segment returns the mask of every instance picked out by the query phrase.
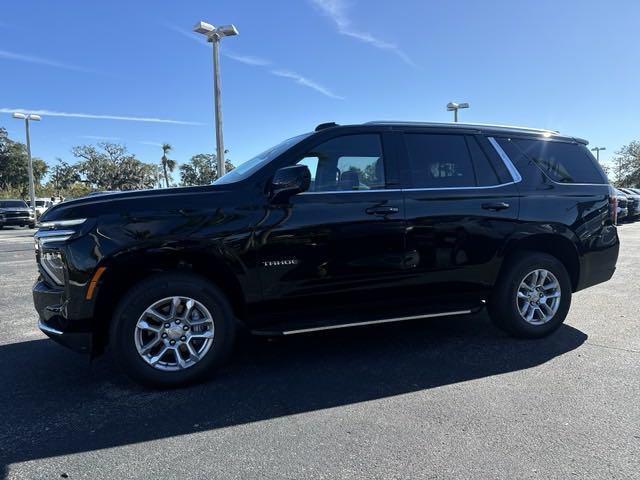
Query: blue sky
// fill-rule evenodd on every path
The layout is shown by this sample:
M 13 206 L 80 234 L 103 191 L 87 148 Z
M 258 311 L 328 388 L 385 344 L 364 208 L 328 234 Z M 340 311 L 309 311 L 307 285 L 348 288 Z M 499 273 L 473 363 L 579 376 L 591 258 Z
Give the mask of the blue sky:
M 32 126 L 32 152 L 52 164 L 57 156 L 72 161 L 71 146 L 105 140 L 123 143 L 142 160 L 156 163 L 161 155 L 159 144 L 169 141 L 174 147 L 173 157 L 181 163 L 197 152 L 214 152 L 210 46 L 189 31 L 199 19 L 216 24 L 235 23 L 241 35 L 223 41 L 222 81 L 226 147 L 233 162 L 237 164 L 282 139 L 313 129 L 317 123 L 332 121 L 345 124 L 380 119 L 450 121 L 452 115 L 444 109 L 447 101 L 468 101 L 472 108 L 461 112 L 461 121 L 527 125 L 557 129 L 607 147 L 605 160 L 622 145 L 639 138 L 640 80 L 640 2 L 629 0 L 602 2 L 578 0 L 537 1 L 325 0 L 112 1 L 107 2 L 26 0 L 6 2 L 0 22 L 0 122 L 15 139 L 24 139 L 24 126 L 7 113 L 12 109 L 44 110 L 43 121 Z M 46 111 L 82 114 L 78 117 L 46 115 Z

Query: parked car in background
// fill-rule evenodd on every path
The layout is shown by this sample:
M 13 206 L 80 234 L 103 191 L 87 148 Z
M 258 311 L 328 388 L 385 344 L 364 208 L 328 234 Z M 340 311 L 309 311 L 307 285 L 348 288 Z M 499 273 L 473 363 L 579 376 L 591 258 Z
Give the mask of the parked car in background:
M 16 199 L 4 199 L 0 201 L 0 228 L 7 226 L 26 226 L 30 228 L 35 228 L 36 220 L 35 210 L 29 207 L 25 201 Z
M 633 221 L 637 220 L 640 215 L 640 193 L 637 192 L 630 188 L 620 188 L 626 194 L 627 200 L 627 211 L 628 209 L 627 218 L 628 221 Z
M 288 335 L 359 326 L 470 314 L 486 307 L 495 325 L 517 337 L 537 338 L 550 334 L 562 324 L 569 310 L 572 293 L 608 280 L 614 273 L 620 245 L 614 221 L 615 193 L 584 140 L 547 130 L 500 126 L 395 122 L 375 122 L 359 125 L 322 124 L 312 132 L 289 139 L 244 163 L 209 186 L 109 193 L 66 201 L 46 211 L 35 236 L 39 277 L 32 290 L 41 330 L 59 343 L 96 356 L 108 347 L 125 372 L 142 383 L 169 387 L 201 379 L 221 364 L 233 348 L 239 327 L 257 335 Z
M 38 218 L 49 208 L 54 205 L 53 204 L 52 200 L 48 198 L 35 198 L 35 207 L 36 217 Z M 26 203 L 31 207 L 33 207 L 30 201 Z
M 628 201 L 627 196 L 622 190 L 615 188 L 615 194 L 617 202 L 617 223 L 620 223 L 626 220 L 628 215 Z

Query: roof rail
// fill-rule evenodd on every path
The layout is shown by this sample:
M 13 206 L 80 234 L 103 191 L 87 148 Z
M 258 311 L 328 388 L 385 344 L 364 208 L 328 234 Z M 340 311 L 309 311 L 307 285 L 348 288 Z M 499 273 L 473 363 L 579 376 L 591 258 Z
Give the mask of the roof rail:
M 455 123 L 435 122 L 389 121 L 374 121 L 365 123 L 371 125 L 407 125 L 439 127 L 466 128 L 489 128 L 498 130 L 513 131 L 524 131 L 554 134 L 559 134 L 560 132 L 556 130 L 543 129 L 520 126 L 494 124 L 474 123 Z
M 338 124 L 334 122 L 329 122 L 325 123 L 322 123 L 317 126 L 316 125 L 315 131 L 317 132 L 321 130 L 338 126 Z

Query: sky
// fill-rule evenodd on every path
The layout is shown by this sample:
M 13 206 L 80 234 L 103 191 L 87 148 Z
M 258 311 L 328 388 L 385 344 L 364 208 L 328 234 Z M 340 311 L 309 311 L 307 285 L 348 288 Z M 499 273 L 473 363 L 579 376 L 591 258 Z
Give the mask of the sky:
M 164 141 L 174 146 L 171 157 L 182 163 L 198 152 L 215 152 L 213 117 L 211 46 L 191 29 L 199 19 L 216 25 L 234 23 L 241 35 L 222 40 L 222 81 L 225 148 L 232 163 L 239 164 L 282 140 L 329 121 L 346 124 L 378 120 L 451 121 L 453 115 L 444 108 L 449 101 L 470 102 L 470 109 L 460 112 L 460 121 L 520 125 L 553 129 L 590 140 L 591 146 L 606 146 L 600 157 L 606 161 L 623 145 L 640 138 L 640 27 L 640 3 L 635 0 L 564 0 L 560 1 L 466 0 L 269 0 L 149 1 L 23 0 L 4 3 L 0 20 L 0 123 L 14 139 L 24 141 L 24 124 L 10 117 L 15 109 L 42 113 L 42 122 L 32 124 L 32 153 L 53 166 L 57 157 L 73 162 L 72 146 L 103 141 L 122 143 L 142 161 L 159 162 Z

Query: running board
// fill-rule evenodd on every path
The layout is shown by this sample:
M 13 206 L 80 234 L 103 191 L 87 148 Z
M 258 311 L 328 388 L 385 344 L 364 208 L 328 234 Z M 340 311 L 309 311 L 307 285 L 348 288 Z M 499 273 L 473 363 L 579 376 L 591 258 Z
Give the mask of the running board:
M 328 325 L 321 326 L 278 331 L 270 330 L 251 330 L 254 335 L 291 335 L 338 329 L 365 326 L 375 325 L 413 320 L 439 317 L 463 315 L 470 314 L 478 309 L 466 309 L 464 310 L 459 310 L 443 312 L 406 316 L 380 319 L 376 320 Z

